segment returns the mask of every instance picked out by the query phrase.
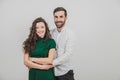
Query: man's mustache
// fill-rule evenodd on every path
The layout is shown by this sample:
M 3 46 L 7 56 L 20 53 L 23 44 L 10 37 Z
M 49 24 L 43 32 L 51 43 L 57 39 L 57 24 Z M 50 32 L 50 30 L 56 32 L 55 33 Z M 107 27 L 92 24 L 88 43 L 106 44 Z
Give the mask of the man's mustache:
M 62 21 L 58 21 L 55 23 L 64 23 Z

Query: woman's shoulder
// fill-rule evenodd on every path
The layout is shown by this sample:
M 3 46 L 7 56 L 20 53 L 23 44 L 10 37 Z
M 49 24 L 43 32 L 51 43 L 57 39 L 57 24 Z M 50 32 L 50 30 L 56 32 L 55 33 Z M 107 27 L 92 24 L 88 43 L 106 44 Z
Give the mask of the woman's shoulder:
M 52 38 L 51 37 L 48 41 L 49 47 L 52 48 L 56 48 L 56 43 L 54 39 Z
M 56 41 L 52 38 L 50 38 L 49 37 L 48 42 L 52 43 L 50 42 L 54 42 Z

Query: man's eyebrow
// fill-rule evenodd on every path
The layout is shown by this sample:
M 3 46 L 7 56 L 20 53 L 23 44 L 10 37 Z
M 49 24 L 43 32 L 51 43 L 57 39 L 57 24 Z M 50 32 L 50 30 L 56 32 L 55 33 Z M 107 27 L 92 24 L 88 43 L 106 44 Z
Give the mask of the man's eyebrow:
M 57 17 L 59 16 L 54 16 Z

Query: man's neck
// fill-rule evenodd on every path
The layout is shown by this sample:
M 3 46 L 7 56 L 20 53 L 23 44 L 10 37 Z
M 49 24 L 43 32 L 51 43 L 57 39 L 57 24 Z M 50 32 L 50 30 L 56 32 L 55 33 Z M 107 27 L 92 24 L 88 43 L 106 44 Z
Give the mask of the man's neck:
M 60 32 L 61 32 L 62 28 L 57 28 L 57 31 Z
M 57 28 L 57 31 L 59 32 L 63 31 L 62 30 L 65 26 L 60 27 L 62 28 Z

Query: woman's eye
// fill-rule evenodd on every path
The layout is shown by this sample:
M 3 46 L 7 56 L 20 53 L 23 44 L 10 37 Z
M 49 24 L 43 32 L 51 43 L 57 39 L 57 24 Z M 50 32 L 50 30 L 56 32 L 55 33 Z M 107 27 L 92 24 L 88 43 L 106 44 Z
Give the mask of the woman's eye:
M 36 27 L 37 30 L 39 27 Z
M 41 28 L 44 28 L 44 26 L 41 26 Z

